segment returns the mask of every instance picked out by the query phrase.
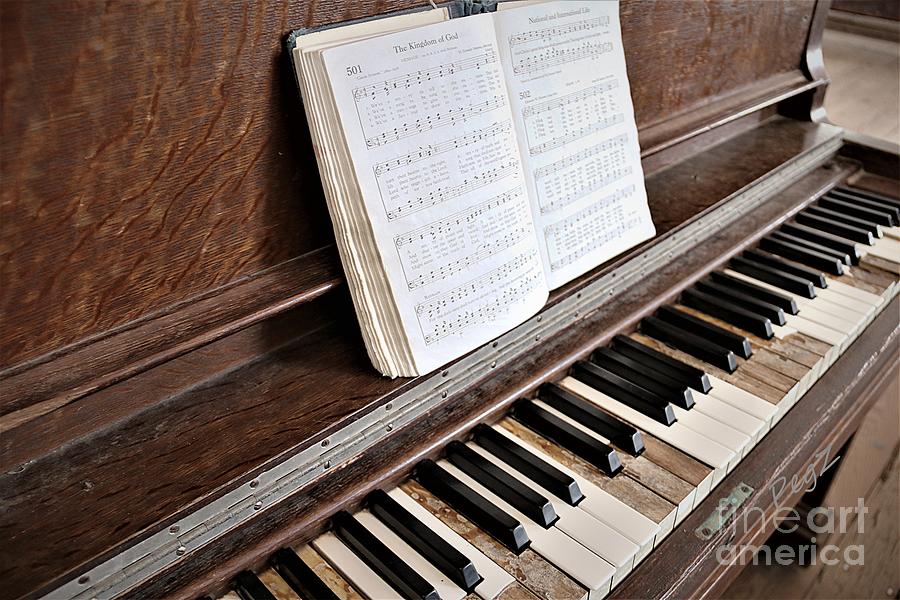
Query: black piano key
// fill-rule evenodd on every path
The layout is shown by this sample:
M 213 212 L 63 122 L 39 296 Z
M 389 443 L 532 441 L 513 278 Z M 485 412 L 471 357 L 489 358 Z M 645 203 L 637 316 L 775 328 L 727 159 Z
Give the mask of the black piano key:
M 759 263 L 807 280 L 812 282 L 814 286 L 821 288 L 827 288 L 827 280 L 824 273 L 807 267 L 801 264 L 759 249 L 750 249 L 743 252 L 743 257 L 754 262 Z
M 681 293 L 681 302 L 685 305 L 722 320 L 767 340 L 776 334 L 769 318 L 724 298 L 719 298 L 696 289 L 688 289 Z M 733 352 L 742 358 L 748 358 L 753 353 L 748 339 L 690 315 L 679 313 L 676 323 L 676 316 L 669 316 L 669 322 Z
M 616 335 L 613 340 L 613 348 L 620 353 L 629 357 L 645 365 L 649 372 L 661 372 L 671 378 L 681 382 L 702 393 L 708 393 L 712 388 L 707 374 L 701 370 L 672 358 L 667 355 L 623 335 Z
M 659 422 L 667 426 L 673 424 L 676 420 L 673 409 L 669 401 L 632 383 L 626 379 L 598 365 L 588 362 L 579 362 L 572 366 L 570 375 L 580 381 Z
M 802 211 L 795 216 L 795 220 L 799 223 L 817 229 L 860 243 L 868 245 L 874 245 L 874 240 L 872 234 L 866 230 L 857 227 L 849 226 L 831 219 L 822 217 L 812 214 L 807 211 Z
M 492 536 L 517 555 L 529 547 L 531 542 L 523 526 L 519 521 L 491 503 L 430 459 L 425 459 L 418 464 L 414 476 L 421 484 L 438 497 Z
M 461 442 L 455 441 L 447 445 L 447 459 L 466 474 L 544 528 L 550 528 L 559 518 L 549 500 L 536 492 Z
M 694 400 L 690 387 L 665 377 L 649 373 L 637 362 L 608 348 L 598 348 L 592 355 L 590 361 L 624 378 L 641 387 L 650 391 L 680 407 L 687 410 L 694 406 Z
M 810 213 L 824 218 L 828 218 L 840 223 L 869 231 L 872 236 L 876 238 L 882 237 L 882 232 L 878 224 L 837 211 L 832 210 L 820 205 L 811 205 L 805 210 Z
M 466 592 L 471 592 L 483 579 L 470 559 L 456 549 L 419 520 L 383 490 L 374 490 L 367 498 L 369 510 L 403 540 Z
M 855 242 L 799 223 L 789 222 L 782 225 L 780 229 L 785 233 L 799 237 L 825 246 L 844 253 L 849 256 L 853 265 L 858 265 L 861 257 L 860 253 Z
M 297 594 L 302 599 L 338 600 L 338 596 L 318 577 L 311 567 L 301 560 L 293 550 L 288 548 L 284 548 L 275 553 L 272 562 L 275 569 L 282 578 Z
M 774 238 L 768 237 L 760 240 L 759 247 L 766 251 L 774 254 L 826 272 L 838 276 L 844 275 L 843 262 L 835 257 Z
M 739 257 L 733 257 L 730 262 L 731 268 L 740 273 L 809 299 L 814 299 L 816 295 L 813 282 L 808 280 L 762 264 Z
M 479 424 L 473 429 L 474 439 L 480 446 L 568 504 L 575 506 L 584 499 L 584 495 L 574 478 L 541 459 L 537 456 L 492 428 L 483 424 Z
M 754 313 L 768 318 L 773 324 L 783 326 L 787 323 L 784 311 L 779 307 L 753 297 L 745 293 L 711 281 L 706 280 L 697 282 L 694 287 L 698 291 L 715 296 L 741 307 L 750 310 Z
M 542 401 L 589 428 L 631 454 L 636 456 L 644 452 L 644 444 L 640 432 L 631 426 L 624 423 L 601 409 L 593 403 L 582 398 L 555 384 L 551 383 L 541 386 L 538 396 Z
M 255 574 L 250 571 L 243 571 L 236 576 L 235 581 L 235 590 L 243 600 L 276 600 L 275 597 Z
M 847 253 L 789 234 L 779 230 L 771 233 L 767 239 L 773 239 L 801 247 L 835 258 L 848 267 L 852 264 L 851 258 Z
M 827 194 L 827 197 L 831 197 L 851 203 L 857 206 L 864 207 L 873 210 L 879 210 L 887 213 L 891 218 L 893 227 L 900 225 L 900 207 L 887 203 L 845 193 L 833 190 Z
M 752 355 L 752 348 L 749 341 L 745 336 L 739 335 L 670 306 L 663 306 L 657 312 L 657 317 L 661 320 L 697 335 L 733 352 L 736 356 L 746 359 Z M 763 318 L 767 324 L 771 333 L 771 322 L 766 318 L 746 310 L 735 304 L 724 301 L 696 289 L 687 289 L 682 293 L 681 302 L 687 306 L 729 322 L 736 321 L 746 322 L 751 325 Z M 735 323 L 731 323 L 740 327 L 747 328 Z
M 613 476 L 622 470 L 621 460 L 614 449 L 593 437 L 578 429 L 528 400 L 523 400 L 515 404 L 511 415 L 517 420 L 547 438 L 566 448 L 595 466 L 608 475 Z
M 717 284 L 724 286 L 738 293 L 746 294 L 754 299 L 779 307 L 788 314 L 796 315 L 800 311 L 795 301 L 792 297 L 786 296 L 754 284 L 732 276 L 722 272 L 712 272 L 710 275 L 712 281 Z
M 689 332 L 665 322 L 655 317 L 647 317 L 641 321 L 641 331 L 647 335 L 694 356 L 699 359 L 709 363 L 731 373 L 737 369 L 737 361 L 733 352 L 709 341 L 700 336 Z
M 826 208 L 883 226 L 890 227 L 894 225 L 893 213 L 886 209 L 881 210 L 873 208 L 836 197 L 825 196 L 818 200 L 818 204 Z
M 858 198 L 862 198 L 881 203 L 887 206 L 895 207 L 900 211 L 900 199 L 858 188 L 841 186 L 830 191 L 834 192 L 841 193 Z
M 403 597 L 409 599 L 439 600 L 439 596 L 433 585 L 423 578 L 359 522 L 349 512 L 341 511 L 332 517 L 332 522 L 336 535 L 364 562 Z

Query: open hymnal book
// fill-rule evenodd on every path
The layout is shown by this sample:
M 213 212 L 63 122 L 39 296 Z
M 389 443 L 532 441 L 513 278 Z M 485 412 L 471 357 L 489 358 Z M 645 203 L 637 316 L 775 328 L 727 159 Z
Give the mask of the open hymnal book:
M 550 291 L 655 234 L 647 203 L 618 18 L 617 1 L 553 1 L 521 4 L 505 10 L 451 19 L 447 9 L 440 8 L 292 36 L 290 44 L 338 247 L 368 352 L 375 367 L 386 376 L 410 376 L 429 372 L 503 334 L 537 313 L 546 303 Z

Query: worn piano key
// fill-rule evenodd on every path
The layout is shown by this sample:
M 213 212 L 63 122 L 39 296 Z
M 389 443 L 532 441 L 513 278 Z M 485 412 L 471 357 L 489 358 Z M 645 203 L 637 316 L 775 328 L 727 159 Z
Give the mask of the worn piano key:
M 760 300 L 740 291 L 706 280 L 695 283 L 695 289 L 706 294 L 717 297 L 768 319 L 772 325 L 784 326 L 786 322 L 785 313 L 780 307 Z
M 635 384 L 656 394 L 662 398 L 684 409 L 691 409 L 694 404 L 693 396 L 690 387 L 671 379 L 660 373 L 649 373 L 636 361 L 609 348 L 602 347 L 595 350 L 591 357 L 590 361 L 630 381 Z
M 737 357 L 746 359 L 752 355 L 752 348 L 746 337 L 711 325 L 671 306 L 663 306 L 656 312 L 659 318 L 681 329 L 689 331 L 733 352 Z M 736 305 L 696 290 L 686 289 L 681 296 L 681 303 L 717 315 L 726 320 L 736 320 L 763 337 L 771 337 L 772 332 L 771 322 L 766 318 L 747 311 Z M 753 326 L 758 323 L 764 325 L 763 329 L 757 332 Z
M 435 587 L 412 568 L 366 527 L 350 514 L 343 510 L 332 517 L 332 525 L 337 536 L 364 562 L 402 596 L 408 599 L 439 600 L 439 595 Z
M 448 462 L 440 461 L 440 466 L 481 495 L 522 522 L 532 542 L 531 548 L 536 552 L 568 574 L 574 579 L 593 592 L 603 593 L 609 589 L 616 570 L 613 566 L 556 528 L 545 529 L 531 522 L 513 507 Z
M 554 495 L 571 505 L 576 506 L 584 497 L 575 480 L 566 474 L 547 463 L 538 459 L 501 435 L 487 425 L 479 424 L 473 430 L 474 438 L 480 445 L 520 472 L 524 474 Z
M 415 475 L 420 483 L 455 508 L 516 553 L 525 550 L 531 543 L 524 527 L 519 521 L 489 502 L 431 460 L 423 460 L 417 465 Z
M 776 306 L 787 314 L 798 314 L 799 308 L 791 296 L 778 292 L 774 292 L 769 289 L 754 285 L 743 279 L 734 277 L 723 271 L 715 271 L 710 274 L 710 280 L 715 284 L 727 288 L 735 294 L 745 294 L 748 298 Z
M 642 548 L 634 562 L 639 562 L 666 534 L 674 521 L 674 506 L 653 494 L 648 495 L 648 490 L 628 477 L 623 477 L 611 479 L 593 466 L 557 444 L 511 419 L 504 419 L 493 428 L 516 443 L 574 477 L 585 494 L 585 499 L 578 507 L 610 526 Z
M 607 445 L 596 440 L 569 425 L 530 400 L 525 400 L 517 402 L 511 413 L 514 418 L 531 428 L 582 457 L 599 468 L 612 477 L 622 469 L 620 459 L 615 451 Z
M 873 238 L 881 238 L 883 235 L 880 226 L 875 223 L 836 211 L 820 205 L 813 205 L 804 209 L 810 214 L 815 215 L 824 219 L 828 219 L 834 222 L 861 229 L 869 232 Z
M 243 600 L 277 600 L 273 594 L 257 576 L 252 571 L 243 571 L 236 576 L 235 581 L 235 590 Z
M 833 255 L 823 253 L 772 237 L 767 237 L 760 240 L 759 245 L 762 249 L 777 255 L 834 275 L 844 275 L 844 262 Z
M 438 569 L 453 580 L 457 586 L 470 593 L 480 581 L 481 577 L 471 560 L 450 545 L 412 515 L 383 490 L 374 490 L 367 498 L 369 510 L 381 520 L 409 545 L 426 558 Z
M 658 351 L 690 366 L 708 371 L 708 375 L 714 375 L 718 378 L 738 386 L 755 395 L 777 405 L 784 397 L 782 392 L 766 383 L 755 379 L 744 373 L 730 373 L 711 365 L 704 363 L 695 357 L 642 334 L 637 332 L 630 334 L 631 338 Z
M 828 246 L 794 235 L 788 233 L 783 230 L 778 230 L 770 233 L 766 239 L 772 239 L 826 255 L 840 261 L 844 267 L 850 267 L 853 263 L 850 256 L 846 253 Z
M 634 504 L 629 504 L 657 522 L 660 527 L 660 533 L 664 535 L 685 516 L 693 502 L 688 493 L 672 500 L 640 478 L 634 477 L 634 473 L 625 472 L 626 478 L 634 480 L 634 484 L 629 481 L 626 485 L 617 485 L 617 482 L 608 482 L 604 477 L 598 480 L 599 474 L 593 479 L 601 488 L 605 489 L 617 497 L 629 498 L 633 499 Z M 561 418 L 566 419 L 575 427 L 580 428 L 590 435 L 597 437 L 603 441 L 607 441 L 573 419 L 560 414 Z M 540 436 L 532 434 L 527 437 L 527 441 L 540 444 L 543 449 L 550 440 L 537 441 Z M 623 458 L 623 464 L 634 464 L 633 459 L 630 455 Z M 671 510 L 672 505 L 676 506 L 674 515 Z M 666 503 L 659 502 L 659 498 L 664 499 Z M 650 496 L 643 488 L 650 491 Z M 520 437 L 523 432 L 519 431 Z
M 554 507 L 560 517 L 555 526 L 616 568 L 612 586 L 619 582 L 633 567 L 635 557 L 640 549 L 638 545 L 604 523 L 596 519 L 586 512 L 554 499 Z M 477 444 L 470 442 L 469 447 L 522 483 L 532 488 L 537 494 L 550 495 L 543 488 Z
M 624 378 L 596 364 L 588 362 L 577 362 L 571 369 L 572 376 L 606 389 L 612 395 L 632 408 L 665 425 L 670 425 L 676 421 L 673 408 L 670 402 L 648 390 L 643 389 Z
M 519 553 L 514 553 L 463 515 L 414 480 L 409 480 L 398 486 L 401 490 L 450 529 L 513 577 L 523 586 L 540 598 L 547 600 L 555 600 L 559 598 L 587 598 L 587 589 L 529 548 Z
M 886 205 L 895 207 L 900 211 L 900 199 L 861 188 L 848 185 L 842 185 L 835 188 L 829 192 L 841 193 L 853 196 L 859 198 L 865 198 L 880 202 Z
M 888 227 L 898 225 L 894 221 L 891 212 L 885 209 L 880 210 L 835 196 L 826 196 L 819 199 L 818 203 L 823 207 L 865 220 L 869 222 Z
M 275 553 L 272 560 L 275 569 L 285 583 L 295 592 L 295 596 L 303 599 L 312 598 L 327 600 L 337 600 L 338 596 L 318 577 L 311 567 L 301 560 L 299 556 L 291 549 L 284 548 Z M 271 583 L 266 582 L 271 589 Z
M 453 441 L 447 447 L 447 458 L 450 463 L 535 522 L 545 528 L 551 527 L 559 518 L 548 498 L 535 492 L 483 457 L 461 442 Z
M 446 575 L 439 570 L 424 557 L 407 544 L 386 525 L 382 521 L 366 510 L 362 510 L 353 515 L 359 523 L 382 543 L 406 565 L 433 588 L 441 600 L 462 600 L 467 595 L 467 591 L 458 586 Z
M 260 580 L 273 595 L 278 600 L 302 600 L 296 592 L 276 570 L 272 568 L 268 568 L 257 574 Z
M 309 544 L 304 544 L 293 549 L 302 562 L 309 567 L 313 572 L 329 589 L 339 600 L 362 600 L 362 597 L 350 583 L 344 578 Z
M 742 255 L 749 260 L 756 262 L 812 282 L 815 287 L 820 288 L 827 288 L 827 280 L 824 274 L 820 271 L 808 267 L 800 263 L 770 253 L 760 249 L 748 249 Z
M 666 355 L 623 335 L 616 335 L 613 340 L 613 349 L 645 365 L 649 371 L 663 373 L 667 376 L 703 393 L 708 392 L 711 387 L 709 380 L 704 371 L 671 359 Z
M 781 225 L 780 231 L 833 249 L 837 251 L 842 252 L 849 256 L 852 264 L 854 265 L 858 264 L 861 256 L 858 244 L 845 238 L 811 227 L 795 222 L 788 222 Z
M 584 383 L 570 377 L 561 381 L 562 386 L 579 395 L 596 403 L 606 410 L 642 429 L 682 449 L 686 452 L 715 468 L 718 473 L 716 481 L 720 480 L 738 461 L 739 457 L 729 448 L 687 427 L 665 427 L 615 400 L 598 390 Z
M 795 220 L 799 223 L 861 244 L 870 245 L 874 244 L 874 239 L 871 233 L 867 230 L 837 222 L 833 219 L 825 218 L 812 214 L 807 211 L 802 211 L 795 216 Z
M 366 598 L 398 598 L 398 592 L 336 535 L 332 532 L 327 532 L 312 541 L 312 547 L 332 565 L 342 578 L 346 580 Z
M 729 263 L 732 270 L 744 274 L 757 280 L 763 281 L 783 290 L 788 291 L 801 297 L 812 299 L 816 297 L 816 293 L 813 282 L 809 280 L 773 267 L 739 257 L 733 257 Z
M 679 479 L 684 481 L 696 488 L 695 506 L 701 502 L 711 491 L 714 472 L 713 468 L 690 456 L 684 452 L 668 444 L 646 432 L 641 432 L 647 442 L 645 445 L 647 449 L 643 457 L 650 461 Z
M 550 383 L 542 386 L 539 391 L 539 398 L 544 402 L 576 419 L 629 453 L 636 455 L 640 454 L 644 449 L 640 434 L 636 429 L 618 420 L 589 403 L 561 388 L 556 383 Z
M 861 259 L 861 264 L 876 269 L 883 270 L 896 276 L 900 276 L 900 262 L 886 259 L 870 252 L 864 255 Z
M 646 317 L 641 322 L 640 329 L 646 335 L 657 339 L 669 345 L 680 349 L 728 372 L 734 372 L 737 368 L 737 359 L 733 352 L 709 341 L 700 336 L 686 331 L 682 328 L 666 323 L 655 317 Z

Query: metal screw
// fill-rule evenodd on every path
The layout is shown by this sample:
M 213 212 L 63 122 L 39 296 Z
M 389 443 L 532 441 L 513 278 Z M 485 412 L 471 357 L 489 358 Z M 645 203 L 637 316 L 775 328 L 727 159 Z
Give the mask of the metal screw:
M 392 409 L 392 403 L 388 403 L 385 407 L 386 411 L 387 409 L 388 411 Z
M 322 439 L 321 446 L 323 447 L 327 447 L 329 444 L 329 440 L 325 439 L 323 441 Z
M 256 501 L 253 506 L 254 510 L 258 510 L 261 509 L 262 505 L 262 501 Z
M 251 488 L 254 488 L 258 487 L 259 483 L 259 481 L 257 480 L 253 480 L 249 484 Z
M 180 531 L 180 527 L 178 525 L 174 525 L 169 528 L 169 531 L 171 534 L 175 534 L 179 532 Z
M 537 318 L 537 322 L 541 322 L 542 320 L 542 315 L 538 315 Z
M 186 552 L 186 547 L 184 546 L 179 546 L 176 550 L 176 554 L 179 556 L 183 556 Z
M 387 431 L 391 431 L 393 430 L 393 426 L 392 424 L 388 424 L 386 427 Z
M 496 366 L 496 361 L 492 361 L 490 365 L 491 368 L 495 368 Z
M 326 461 L 323 466 L 324 466 L 324 469 L 326 469 L 330 468 L 331 464 L 330 461 Z
M 442 394 L 442 398 L 447 398 L 448 394 L 448 392 L 447 391 L 443 391 Z
M 89 579 L 90 579 L 88 575 L 83 575 L 78 579 L 78 583 L 83 585 L 84 584 L 88 583 Z

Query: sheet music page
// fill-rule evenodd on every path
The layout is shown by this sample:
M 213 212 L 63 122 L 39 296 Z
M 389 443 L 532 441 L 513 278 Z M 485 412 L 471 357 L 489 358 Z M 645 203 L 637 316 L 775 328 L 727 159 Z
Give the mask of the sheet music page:
M 430 371 L 502 334 L 537 312 L 548 297 L 524 180 L 491 15 L 485 14 L 436 24 L 325 50 L 323 54 L 355 170 L 377 244 L 420 373 Z
M 617 1 L 566 1 L 531 4 L 497 12 L 495 21 L 528 189 L 548 285 L 552 290 L 655 234 L 644 189 L 639 147 L 621 39 Z

